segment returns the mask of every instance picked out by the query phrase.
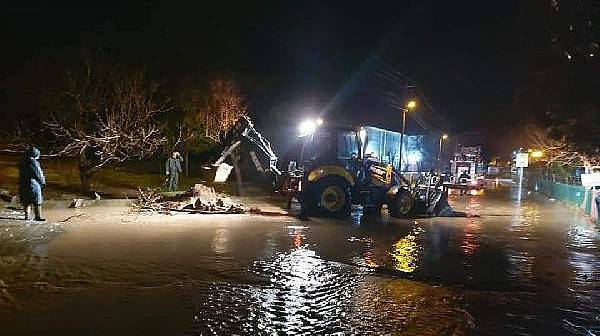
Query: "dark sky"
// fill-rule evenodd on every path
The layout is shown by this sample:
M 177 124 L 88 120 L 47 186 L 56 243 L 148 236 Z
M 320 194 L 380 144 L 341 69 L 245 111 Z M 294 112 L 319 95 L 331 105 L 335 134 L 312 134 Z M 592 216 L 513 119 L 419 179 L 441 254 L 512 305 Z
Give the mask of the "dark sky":
M 410 96 L 419 96 L 420 114 L 408 122 L 413 131 L 448 129 L 452 131 L 476 130 L 492 138 L 516 121 L 510 109 L 519 80 L 518 73 L 523 64 L 521 53 L 523 41 L 520 33 L 519 8 L 516 0 L 488 1 L 318 1 L 193 1 L 149 1 L 97 1 L 91 4 L 50 1 L 40 4 L 15 2 L 2 10 L 1 17 L 3 50 L 0 71 L 3 81 L 18 76 L 31 64 L 47 58 L 61 58 L 63 54 L 86 48 L 90 50 L 106 50 L 114 57 L 147 69 L 152 75 L 170 85 L 184 78 L 192 78 L 212 73 L 231 74 L 242 82 L 252 114 L 260 121 L 287 120 L 290 125 L 304 114 L 323 113 L 326 118 L 396 128 L 400 122 L 399 112 L 392 107 L 394 101 Z

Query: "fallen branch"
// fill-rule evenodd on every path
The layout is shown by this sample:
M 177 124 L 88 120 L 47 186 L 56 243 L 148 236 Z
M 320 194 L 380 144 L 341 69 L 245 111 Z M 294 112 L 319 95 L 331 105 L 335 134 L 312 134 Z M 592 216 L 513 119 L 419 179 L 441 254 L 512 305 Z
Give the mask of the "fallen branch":
M 72 215 L 68 217 L 63 220 L 59 221 L 59 223 L 64 223 L 74 218 L 78 218 L 83 216 L 86 214 L 84 213 L 78 213 L 80 214 Z

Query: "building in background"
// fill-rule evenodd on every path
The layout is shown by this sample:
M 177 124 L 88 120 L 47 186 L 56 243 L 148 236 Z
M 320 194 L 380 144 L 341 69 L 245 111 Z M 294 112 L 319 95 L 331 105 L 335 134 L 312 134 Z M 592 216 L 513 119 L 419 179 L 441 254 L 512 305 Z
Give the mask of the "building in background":
M 460 176 L 464 171 L 473 178 L 486 172 L 486 167 L 485 160 L 483 156 L 483 145 L 464 146 L 462 143 L 457 143 L 455 151 L 450 160 L 450 165 L 451 173 L 455 176 Z

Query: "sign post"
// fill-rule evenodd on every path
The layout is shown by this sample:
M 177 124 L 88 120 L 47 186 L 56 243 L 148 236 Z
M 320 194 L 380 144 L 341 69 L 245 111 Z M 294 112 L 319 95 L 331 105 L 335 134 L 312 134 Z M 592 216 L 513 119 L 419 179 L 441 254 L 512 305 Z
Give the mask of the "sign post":
M 522 194 L 522 185 L 524 172 L 524 168 L 528 167 L 529 157 L 528 153 L 517 153 L 516 156 L 515 165 L 519 170 L 519 182 L 517 200 L 519 202 L 521 202 Z
M 528 153 L 517 153 L 516 156 L 516 162 L 515 166 L 519 168 L 524 168 L 528 167 L 529 157 Z

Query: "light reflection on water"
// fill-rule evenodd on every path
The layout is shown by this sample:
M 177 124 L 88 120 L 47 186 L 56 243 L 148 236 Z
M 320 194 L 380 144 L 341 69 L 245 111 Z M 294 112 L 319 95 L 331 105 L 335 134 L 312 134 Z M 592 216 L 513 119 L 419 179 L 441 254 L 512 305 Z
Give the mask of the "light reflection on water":
M 256 261 L 249 271 L 255 276 L 264 279 L 264 283 L 245 286 L 233 286 L 229 284 L 212 284 L 205 290 L 208 294 L 198 306 L 197 319 L 193 329 L 194 334 L 293 335 L 366 335 L 395 334 L 403 332 L 416 335 L 442 335 L 446 334 L 465 335 L 475 327 L 472 318 L 464 309 L 454 293 L 442 288 L 407 280 L 372 277 L 368 270 L 322 259 L 317 252 L 305 245 L 281 253 L 273 259 Z
M 410 234 L 396 241 L 393 246 L 394 246 L 391 255 L 395 260 L 394 267 L 395 269 L 403 272 L 410 273 L 414 272 L 418 266 L 418 261 L 419 247 L 416 242 L 416 236 Z
M 230 235 L 231 235 L 230 229 L 226 228 L 220 228 L 216 230 L 215 236 L 212 243 L 213 251 L 217 254 L 225 254 L 229 253 L 230 249 L 231 239 Z
M 256 266 L 258 272 L 269 276 L 270 285 L 266 287 L 253 287 L 249 289 L 251 299 L 256 303 L 249 308 L 257 318 L 260 324 L 266 327 L 262 330 L 269 334 L 281 331 L 287 334 L 299 334 L 306 331 L 305 327 L 316 328 L 311 331 L 325 333 L 338 332 L 342 330 L 341 319 L 345 314 L 346 305 L 353 293 L 353 289 L 361 277 L 348 269 L 341 271 L 346 267 L 326 262 L 317 256 L 316 252 L 305 247 L 300 247 L 286 254 L 282 254 L 275 260 L 269 263 L 259 262 Z
M 587 218 L 575 217 L 569 220 L 567 232 L 569 251 L 569 263 L 575 273 L 569 290 L 573 293 L 576 304 L 575 309 L 570 309 L 565 313 L 564 324 L 568 330 L 579 333 L 590 335 L 600 335 L 600 258 L 598 257 L 600 244 L 600 237 L 597 224 L 589 222 Z

